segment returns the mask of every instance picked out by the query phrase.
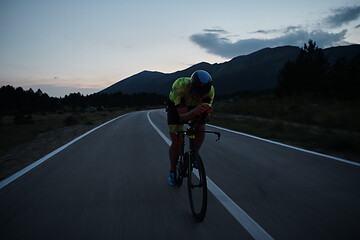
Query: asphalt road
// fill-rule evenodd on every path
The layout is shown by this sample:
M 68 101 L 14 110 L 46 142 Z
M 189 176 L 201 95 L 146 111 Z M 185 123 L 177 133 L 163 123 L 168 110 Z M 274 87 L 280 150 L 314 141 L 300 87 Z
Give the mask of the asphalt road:
M 222 197 L 209 194 L 207 215 L 203 223 L 197 223 L 193 220 L 189 206 L 186 185 L 179 189 L 167 186 L 167 176 L 169 167 L 168 156 L 168 145 L 149 122 L 147 115 L 160 131 L 167 135 L 166 115 L 163 110 L 145 111 L 132 113 L 107 124 L 70 145 L 27 173 L 0 189 L 0 239 L 252 239 L 256 238 L 247 227 L 242 225 L 221 203 Z M 226 131 L 219 130 L 222 134 L 222 139 L 215 143 L 215 136 L 208 136 L 200 153 L 204 160 L 208 176 L 228 197 L 263 229 L 272 239 L 360 239 L 360 167 L 328 158 L 270 143 Z

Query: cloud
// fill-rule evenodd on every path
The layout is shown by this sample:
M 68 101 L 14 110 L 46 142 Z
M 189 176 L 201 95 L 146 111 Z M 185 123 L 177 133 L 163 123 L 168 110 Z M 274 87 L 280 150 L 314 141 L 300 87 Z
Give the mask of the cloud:
M 284 34 L 281 36 L 268 39 L 258 39 L 254 38 L 248 39 L 242 39 L 235 42 L 231 42 L 230 39 L 220 33 L 204 31 L 203 33 L 194 34 L 190 36 L 190 40 L 199 46 L 207 50 L 207 52 L 226 58 L 232 58 L 236 56 L 248 54 L 266 47 L 274 47 L 287 45 L 298 46 L 302 46 L 310 39 L 314 40 L 319 47 L 327 47 L 344 43 L 347 30 L 344 30 L 338 33 L 330 33 L 319 30 L 309 31 L 305 30 L 300 27 L 295 27 L 291 26 L 281 30 Z
M 216 28 L 212 29 L 206 29 L 202 30 L 205 32 L 212 33 L 221 33 L 225 34 L 229 33 L 225 30 L 219 28 Z
M 266 47 L 274 47 L 287 45 L 296 46 L 303 46 L 311 38 L 319 47 L 324 48 L 339 45 L 350 44 L 345 39 L 348 32 L 346 28 L 336 33 L 330 30 L 333 28 L 337 28 L 356 20 L 360 17 L 360 5 L 341 7 L 331 10 L 331 14 L 325 17 L 318 23 L 311 28 L 300 25 L 295 26 L 293 25 L 277 29 L 262 29 L 249 33 L 254 34 L 261 34 L 265 36 L 265 38 L 256 38 L 242 39 L 235 41 L 230 41 L 237 35 L 230 35 L 229 32 L 218 27 L 211 29 L 204 29 L 203 32 L 191 35 L 190 40 L 202 48 L 206 49 L 209 53 L 226 58 L 232 58 L 236 56 L 248 54 Z M 360 25 L 356 25 L 355 29 L 360 29 Z
M 339 27 L 352 21 L 357 20 L 360 16 L 360 5 L 356 6 L 346 7 L 337 8 L 332 10 L 332 15 L 329 16 L 324 19 L 325 24 L 333 28 Z
M 288 33 L 294 31 L 302 30 L 302 27 L 300 26 L 289 26 L 284 29 L 283 30 L 284 33 Z
M 252 33 L 269 34 L 280 33 L 287 33 L 293 31 L 300 30 L 301 28 L 301 26 L 288 26 L 288 27 L 280 29 L 261 30 L 258 30 L 254 32 L 249 32 Z
M 278 30 L 274 30 L 276 29 L 272 30 L 259 30 L 252 32 L 249 33 L 256 33 L 265 34 L 269 34 L 278 32 Z

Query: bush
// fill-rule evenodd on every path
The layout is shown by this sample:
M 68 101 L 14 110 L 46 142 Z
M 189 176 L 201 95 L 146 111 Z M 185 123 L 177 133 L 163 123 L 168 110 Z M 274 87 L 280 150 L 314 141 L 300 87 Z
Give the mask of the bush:
M 30 124 L 34 123 L 34 121 L 32 117 L 32 115 L 29 115 L 19 114 L 14 117 L 14 124 L 20 125 L 21 124 Z
M 79 123 L 80 121 L 79 116 L 76 114 L 71 114 L 71 115 L 65 118 L 64 120 L 64 124 L 68 126 L 73 125 L 75 125 Z

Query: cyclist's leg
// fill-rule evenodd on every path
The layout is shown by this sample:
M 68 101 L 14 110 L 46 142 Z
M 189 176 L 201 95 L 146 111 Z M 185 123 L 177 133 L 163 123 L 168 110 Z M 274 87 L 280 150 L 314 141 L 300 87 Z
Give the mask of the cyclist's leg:
M 170 167 L 170 171 L 175 171 L 176 167 L 176 163 L 180 153 L 182 145 L 182 134 L 176 134 L 175 131 L 181 131 L 183 125 L 169 125 L 169 132 L 171 139 L 172 142 L 169 148 Z
M 181 136 L 176 135 L 176 131 L 181 131 L 183 127 L 183 126 L 176 108 L 173 102 L 169 100 L 168 106 L 167 117 L 168 126 L 169 130 L 169 134 L 172 142 L 169 148 L 170 167 L 170 171 L 175 171 L 176 169 L 176 164 L 181 148 Z
M 199 151 L 203 142 L 205 137 L 205 133 L 199 133 L 196 135 L 195 142 L 195 146 L 196 150 L 198 150 Z M 204 131 L 205 129 L 205 124 L 201 125 L 200 124 L 199 129 L 200 131 Z

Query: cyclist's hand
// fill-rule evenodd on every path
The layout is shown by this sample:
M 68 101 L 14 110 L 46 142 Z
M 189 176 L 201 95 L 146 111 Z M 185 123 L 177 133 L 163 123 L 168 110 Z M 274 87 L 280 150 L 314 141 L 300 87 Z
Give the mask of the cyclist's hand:
M 213 108 L 209 105 L 207 105 L 208 108 L 207 109 L 203 114 L 205 115 L 204 120 L 205 123 L 208 122 L 213 111 Z
M 210 119 L 211 114 L 209 113 L 208 112 L 204 119 L 205 123 L 209 121 Z
M 205 104 L 201 105 L 200 105 L 194 109 L 194 112 L 196 116 L 200 116 L 200 115 L 208 110 L 210 106 Z
M 213 111 L 213 109 L 210 105 L 206 105 L 208 106 L 208 110 L 207 108 L 206 113 L 208 113 L 209 116 Z
M 203 113 L 208 113 L 205 115 L 210 115 L 213 111 L 212 105 L 211 107 L 209 104 L 203 104 L 201 105 L 204 111 Z
M 202 108 L 200 107 L 202 106 L 199 106 L 197 107 L 193 110 L 195 115 L 196 116 L 200 116 L 203 112 Z

